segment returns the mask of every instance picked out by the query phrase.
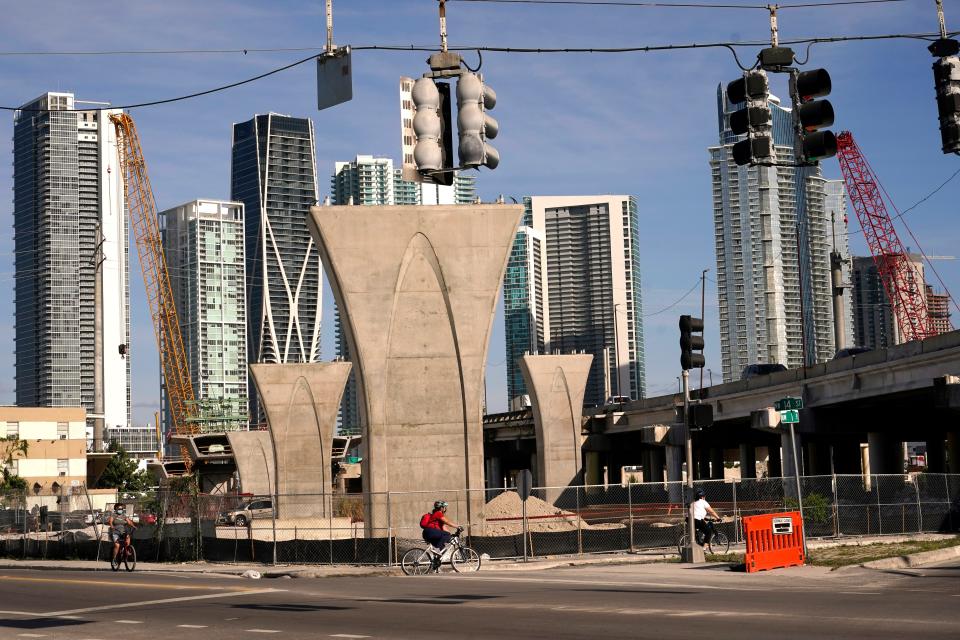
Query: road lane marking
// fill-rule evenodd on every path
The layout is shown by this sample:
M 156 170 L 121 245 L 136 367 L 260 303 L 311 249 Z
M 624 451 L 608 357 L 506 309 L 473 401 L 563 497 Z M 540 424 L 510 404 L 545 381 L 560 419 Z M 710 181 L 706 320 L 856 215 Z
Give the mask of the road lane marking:
M 246 632 L 255 633 L 281 633 L 281 631 L 279 630 L 261 629 L 247 629 Z
M 372 636 L 365 635 L 343 634 L 331 634 L 330 638 L 331 637 L 344 638 L 353 638 L 357 639 L 368 638 Z
M 143 624 L 143 622 L 142 621 L 130 620 L 116 620 L 115 623 L 118 624 Z
M 184 624 L 180 624 L 182 625 L 177 625 L 179 629 L 180 628 L 199 629 L 206 628 L 209 626 L 205 625 L 198 625 Z
M 141 587 L 154 589 L 183 590 L 218 590 L 249 591 L 249 588 L 237 587 L 204 586 L 194 585 L 171 585 L 137 582 L 126 582 L 119 580 L 92 580 L 70 579 L 60 579 L 18 576 L 0 575 L 0 580 L 7 582 L 17 581 L 26 582 L 55 583 L 59 585 L 67 584 L 108 586 L 117 587 Z
M 60 617 L 73 614 L 104 611 L 117 609 L 130 608 L 162 604 L 200 600 L 232 597 L 268 593 L 280 592 L 285 590 L 271 589 L 248 590 L 240 592 L 234 592 L 215 594 L 211 594 L 154 600 L 142 601 L 111 605 L 107 605 L 61 611 L 49 612 L 35 615 L 49 617 Z
M 40 638 L 47 637 L 47 635 L 45 634 L 21 633 L 23 634 L 18 634 L 18 637 L 36 638 Z

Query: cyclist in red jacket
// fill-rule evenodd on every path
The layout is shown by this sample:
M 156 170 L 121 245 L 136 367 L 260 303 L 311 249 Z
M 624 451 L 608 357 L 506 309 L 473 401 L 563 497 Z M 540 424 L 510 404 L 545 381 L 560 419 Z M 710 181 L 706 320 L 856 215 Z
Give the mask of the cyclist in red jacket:
M 439 500 L 434 503 L 433 508 L 425 525 L 422 530 L 422 535 L 424 540 L 433 546 L 435 553 L 433 564 L 439 567 L 439 562 L 443 549 L 452 537 L 446 530 L 447 526 L 455 531 L 460 531 L 460 527 L 445 516 L 448 505 L 446 501 Z

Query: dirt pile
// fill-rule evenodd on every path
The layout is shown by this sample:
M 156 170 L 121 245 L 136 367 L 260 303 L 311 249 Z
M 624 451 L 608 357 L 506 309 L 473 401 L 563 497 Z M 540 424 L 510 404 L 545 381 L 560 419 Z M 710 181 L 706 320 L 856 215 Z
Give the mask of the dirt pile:
M 480 515 L 484 522 L 484 535 L 495 536 L 517 535 L 523 533 L 523 502 L 516 492 L 504 492 L 486 504 Z M 531 496 L 526 502 L 526 512 L 529 531 L 546 532 L 570 531 L 590 527 L 575 514 L 558 508 L 538 498 Z

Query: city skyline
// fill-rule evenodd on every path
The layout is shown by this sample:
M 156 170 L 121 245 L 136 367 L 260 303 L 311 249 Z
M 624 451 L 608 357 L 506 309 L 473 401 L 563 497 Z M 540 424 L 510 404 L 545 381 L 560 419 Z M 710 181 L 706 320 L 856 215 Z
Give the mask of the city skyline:
M 486 201 L 525 194 L 630 193 L 640 197 L 648 396 L 675 391 L 678 372 L 676 314 L 699 313 L 698 276 L 707 267 L 707 368 L 720 371 L 710 173 L 704 148 L 716 142 L 716 85 L 738 78 L 741 72 L 730 54 L 721 48 L 653 53 L 548 55 L 483 52 L 483 74 L 498 93 L 500 168 L 482 174 L 480 196 Z M 14 107 L 51 88 L 70 86 L 79 98 L 108 100 L 117 106 L 183 95 L 263 73 L 309 55 L 305 52 L 256 52 L 256 48 L 314 46 L 323 26 L 323 6 L 212 1 L 201 5 L 174 0 L 158 8 L 53 2 L 59 19 L 40 30 L 22 28 L 41 20 L 49 9 L 34 5 L 12 5 L 0 30 L 10 51 L 60 51 L 66 41 L 77 51 L 165 49 L 175 42 L 186 48 L 237 49 L 237 53 L 109 56 L 92 66 L 90 56 L 11 56 L 1 59 L 0 104 Z M 231 124 L 270 111 L 314 119 L 318 171 L 328 175 L 335 161 L 367 151 L 397 159 L 401 149 L 396 96 L 398 78 L 426 72 L 425 52 L 354 51 L 354 101 L 317 113 L 315 66 L 306 64 L 251 84 L 204 97 L 134 110 L 160 210 L 198 196 L 229 199 Z M 901 211 L 932 193 L 955 173 L 955 157 L 941 154 L 930 56 L 922 40 L 885 41 L 814 45 L 807 68 L 825 67 L 834 78 L 831 100 L 837 113 L 835 132 L 850 128 Z M 582 7 L 556 8 L 449 3 L 448 18 L 450 45 L 624 47 L 688 42 L 761 41 L 770 35 L 766 13 Z M 933 6 L 910 3 L 789 11 L 780 15 L 781 38 L 936 31 Z M 340 44 L 421 44 L 437 48 L 436 3 L 369 2 L 335 4 L 336 41 Z M 137 267 L 132 267 L 131 301 L 134 423 L 147 422 L 158 407 L 156 350 Z M 904 216 L 927 254 L 950 254 L 960 240 L 950 204 L 960 193 L 960 181 L 954 180 Z M 501 311 L 497 314 L 490 346 L 488 397 L 492 402 L 506 393 Z M 10 373 L 0 384 L 0 402 L 13 403 L 13 322 L 10 316 L 0 326 L 0 368 Z M 9 256 L 0 273 L 0 297 L 12 302 L 12 241 L 0 237 L 0 251 Z M 323 358 L 334 354 L 330 297 L 323 309 Z M 935 264 L 950 289 L 960 287 L 960 263 Z M 868 255 L 854 216 L 850 216 L 851 254 Z M 0 124 L 0 149 L 11 158 L 12 114 Z M 12 193 L 11 167 L 0 162 L 0 186 Z M 825 178 L 841 177 L 835 159 L 821 163 Z M 751 60 L 759 46 L 738 48 L 741 61 Z M 774 93 L 787 96 L 783 76 L 773 77 Z M 11 220 L 9 198 L 0 207 L 0 219 Z M 948 26 L 960 19 L 954 6 L 947 6 Z M 877 92 L 880 83 L 898 90 Z M 463 54 L 474 65 L 473 52 Z

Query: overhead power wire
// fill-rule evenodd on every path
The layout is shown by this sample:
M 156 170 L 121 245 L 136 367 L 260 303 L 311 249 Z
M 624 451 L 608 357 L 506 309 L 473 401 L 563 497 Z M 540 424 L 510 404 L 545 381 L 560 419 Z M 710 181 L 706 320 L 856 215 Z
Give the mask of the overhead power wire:
M 670 310 L 678 305 L 682 302 L 702 284 L 700 278 L 697 278 L 697 280 L 689 290 L 673 303 L 655 312 L 641 315 L 644 318 L 655 316 Z
M 704 3 L 662 2 L 645 2 L 622 0 L 453 0 L 446 0 L 450 2 L 473 3 L 508 4 L 551 5 L 560 6 L 568 5 L 577 6 L 607 6 L 639 8 L 732 9 L 760 10 L 769 11 L 771 5 L 735 4 Z M 839 1 L 790 4 L 779 4 L 775 5 L 778 11 L 787 9 L 825 7 L 852 5 L 880 4 L 905 2 L 908 0 L 837 0 Z
M 723 42 L 656 45 L 610 48 L 547 48 L 472 46 L 448 47 L 452 51 L 470 51 L 520 54 L 585 53 L 599 53 L 616 54 L 716 48 L 726 48 L 733 53 L 738 65 L 744 68 L 737 57 L 734 47 L 752 47 L 769 45 L 767 41 L 749 42 Z M 254 82 L 314 60 L 322 53 L 322 49 L 313 49 L 316 53 L 302 59 L 243 80 L 201 91 L 175 97 L 109 107 L 111 109 L 124 110 L 173 103 L 216 93 Z M 876 40 L 905 39 L 933 40 L 939 38 L 940 33 L 918 33 L 914 34 L 896 34 L 797 39 L 788 41 L 781 41 L 780 45 L 816 43 L 829 43 Z M 416 45 L 361 45 L 350 47 L 355 51 L 365 50 L 380 51 L 436 52 L 436 47 Z M 29 53 L 0 52 L 0 55 L 73 55 L 69 52 L 41 52 Z M 27 109 L 15 106 L 0 106 L 0 110 L 11 111 L 42 112 L 46 109 Z M 143 54 L 185 53 L 189 50 L 171 50 L 167 51 L 144 51 Z M 86 52 L 78 55 L 100 55 L 119 54 L 123 52 Z M 193 50 L 193 52 L 220 53 L 229 50 Z M 246 52 L 254 49 L 239 49 L 232 52 Z M 951 32 L 951 37 L 960 32 Z

